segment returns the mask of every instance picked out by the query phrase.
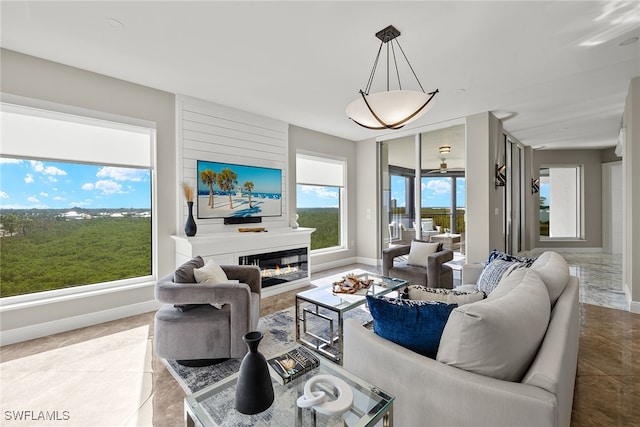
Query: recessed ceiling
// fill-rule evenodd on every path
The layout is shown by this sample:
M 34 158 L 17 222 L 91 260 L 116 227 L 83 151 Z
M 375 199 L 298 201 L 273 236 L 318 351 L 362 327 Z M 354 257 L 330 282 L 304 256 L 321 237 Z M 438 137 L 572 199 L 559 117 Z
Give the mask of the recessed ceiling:
M 615 145 L 630 79 L 640 75 L 640 43 L 621 43 L 640 35 L 640 2 L 578 1 L 409 2 L 321 1 L 233 1 L 107 1 L 101 2 L 1 1 L 1 47 L 178 94 L 183 94 L 285 121 L 292 124 L 356 141 L 390 134 L 364 129 L 347 119 L 344 109 L 365 85 L 380 41 L 373 34 L 391 23 L 402 32 L 399 41 L 426 91 L 440 90 L 431 111 L 407 127 L 419 128 L 490 110 L 503 119 L 505 129 L 524 144 L 549 148 L 601 148 Z

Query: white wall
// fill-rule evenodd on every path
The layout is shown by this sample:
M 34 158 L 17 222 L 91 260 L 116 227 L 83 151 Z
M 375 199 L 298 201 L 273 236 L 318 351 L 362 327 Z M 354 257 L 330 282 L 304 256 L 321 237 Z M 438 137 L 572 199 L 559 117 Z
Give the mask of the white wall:
M 185 96 L 178 96 L 176 106 L 177 145 L 176 152 L 176 162 L 177 175 L 181 178 L 175 181 L 178 188 L 183 180 L 195 187 L 199 178 L 197 174 L 197 160 L 201 160 L 273 168 L 282 170 L 282 217 L 262 217 L 262 224 L 252 224 L 272 228 L 289 227 L 289 191 L 288 181 L 289 167 L 288 124 L 280 121 Z M 194 215 L 198 229 L 197 235 L 219 232 L 233 231 L 237 230 L 238 225 L 224 225 L 222 218 L 199 219 L 194 205 Z M 177 223 L 178 233 L 184 235 L 184 226 L 187 216 L 187 206 L 179 188 L 176 204 L 178 208 Z
M 621 255 L 623 252 L 624 237 L 623 232 L 623 194 L 622 161 L 602 163 L 602 192 L 603 196 L 602 211 L 602 226 L 603 252 Z
M 175 154 L 175 98 L 172 94 L 124 81 L 3 49 L 0 53 L 2 68 L 0 85 L 3 92 L 36 99 L 154 122 L 157 127 L 157 171 L 157 186 L 159 190 L 156 199 L 158 212 L 175 212 L 176 191 Z M 0 326 L 2 333 L 2 344 L 32 338 L 152 310 L 156 305 L 153 288 L 154 283 L 148 283 L 144 285 L 98 292 L 80 297 L 66 298 L 45 304 L 25 305 L 0 311 Z M 174 247 L 170 236 L 175 233 L 175 220 L 173 216 L 160 214 L 157 218 L 158 229 L 157 244 L 158 275 L 166 274 L 173 269 Z
M 357 142 L 357 161 L 356 166 L 357 170 L 358 190 L 356 195 L 357 207 L 356 215 L 357 225 L 357 251 L 358 261 L 366 264 L 375 265 L 381 257 L 380 237 L 379 232 L 380 228 L 379 211 L 378 207 L 380 195 L 380 189 L 377 184 L 379 164 L 377 156 L 377 142 L 373 139 Z
M 640 75 L 631 80 L 625 106 L 623 118 L 623 125 L 626 130 L 626 142 L 624 146 L 623 161 L 624 197 L 624 229 L 625 241 L 623 263 L 623 283 L 630 295 L 631 301 L 631 312 L 640 313 L 640 187 Z
M 495 166 L 497 162 L 504 163 L 503 136 L 502 124 L 490 111 L 467 117 L 466 126 L 466 163 L 465 167 L 466 175 L 466 252 L 467 262 L 484 262 L 492 248 L 504 250 L 504 187 L 495 188 Z

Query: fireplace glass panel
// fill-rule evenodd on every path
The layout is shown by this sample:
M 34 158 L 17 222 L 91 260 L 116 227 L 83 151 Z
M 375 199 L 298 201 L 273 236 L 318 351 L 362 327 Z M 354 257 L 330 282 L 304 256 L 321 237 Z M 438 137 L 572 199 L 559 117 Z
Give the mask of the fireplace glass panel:
M 298 248 L 259 254 L 249 255 L 239 257 L 239 265 L 254 265 L 259 267 L 262 273 L 262 288 L 276 285 L 301 279 L 308 277 L 308 256 L 307 247 L 302 248 Z

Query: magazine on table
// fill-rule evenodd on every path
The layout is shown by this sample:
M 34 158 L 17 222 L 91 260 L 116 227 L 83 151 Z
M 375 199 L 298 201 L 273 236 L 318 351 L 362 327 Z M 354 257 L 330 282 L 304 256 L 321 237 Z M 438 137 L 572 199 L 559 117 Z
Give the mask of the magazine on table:
M 307 372 L 319 366 L 320 362 L 319 358 L 306 348 L 299 346 L 278 356 L 268 359 L 267 363 L 272 377 L 279 383 L 284 385 L 296 378 L 302 376 Z

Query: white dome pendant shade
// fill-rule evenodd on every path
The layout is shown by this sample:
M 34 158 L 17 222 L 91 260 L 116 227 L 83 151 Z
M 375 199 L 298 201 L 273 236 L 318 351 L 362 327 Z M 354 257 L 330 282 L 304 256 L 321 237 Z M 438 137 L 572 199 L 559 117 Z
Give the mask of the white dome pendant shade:
M 431 102 L 438 90 L 426 94 L 422 86 L 397 39 L 401 32 L 391 25 L 375 33 L 381 41 L 365 91 L 359 90 L 360 96 L 346 107 L 346 113 L 349 118 L 359 125 L 369 129 L 379 130 L 386 129 L 398 129 L 424 115 L 433 106 Z M 403 90 L 401 84 L 395 46 L 399 49 L 422 91 Z M 386 43 L 386 91 L 370 94 L 371 88 L 382 49 Z M 397 76 L 398 90 L 389 90 L 390 74 L 390 54 L 392 55 L 393 63 Z
M 401 90 L 395 90 L 366 95 L 360 90 L 361 96 L 349 104 L 345 110 L 349 118 L 361 126 L 374 130 L 391 129 L 398 129 L 424 115 L 433 105 L 431 101 L 438 91 L 427 93 L 417 91 Z

